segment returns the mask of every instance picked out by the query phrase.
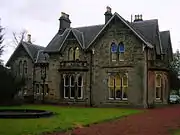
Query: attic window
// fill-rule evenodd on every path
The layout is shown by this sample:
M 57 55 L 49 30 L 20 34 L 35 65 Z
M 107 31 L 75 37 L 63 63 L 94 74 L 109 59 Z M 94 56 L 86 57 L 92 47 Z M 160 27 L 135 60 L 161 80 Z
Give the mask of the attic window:
M 68 54 L 69 57 L 67 58 L 71 61 L 74 60 L 74 49 L 72 48 L 70 48 Z
M 79 48 L 77 46 L 75 49 L 75 60 L 79 60 Z

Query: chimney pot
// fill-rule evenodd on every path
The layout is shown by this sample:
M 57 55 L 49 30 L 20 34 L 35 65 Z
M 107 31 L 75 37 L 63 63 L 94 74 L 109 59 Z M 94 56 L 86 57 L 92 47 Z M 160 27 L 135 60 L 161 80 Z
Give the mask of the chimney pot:
M 108 5 L 106 8 L 108 13 L 109 11 L 111 14 L 111 9 Z
M 61 12 L 61 17 L 65 17 L 66 14 L 63 12 Z

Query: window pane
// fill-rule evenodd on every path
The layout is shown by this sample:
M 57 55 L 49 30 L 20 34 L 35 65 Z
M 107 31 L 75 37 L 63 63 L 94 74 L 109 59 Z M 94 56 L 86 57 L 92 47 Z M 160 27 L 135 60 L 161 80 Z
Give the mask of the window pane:
M 161 75 L 156 75 L 156 87 L 161 87 Z
M 82 88 L 80 87 L 78 87 L 78 98 L 82 98 Z
M 115 86 L 119 88 L 121 87 L 121 79 L 119 75 L 116 75 L 115 80 Z
M 69 97 L 69 91 L 70 93 L 69 88 L 70 87 L 64 87 L 64 95 L 66 98 Z
M 71 76 L 70 79 L 70 85 L 73 86 L 74 86 L 75 80 L 74 76 Z
M 45 93 L 49 93 L 49 91 L 48 84 L 45 84 Z
M 156 87 L 156 98 L 161 98 L 161 87 Z
M 39 86 L 40 85 L 36 84 L 36 93 L 40 93 Z
M 111 53 L 112 61 L 116 61 L 117 59 L 117 53 Z
M 125 44 L 121 43 L 119 45 L 119 52 L 124 52 L 124 45 Z
M 113 42 L 111 45 L 111 51 L 112 53 L 116 53 L 118 48 L 118 46 Z
M 122 97 L 122 93 L 121 88 L 117 88 L 116 91 L 116 98 L 121 98 Z
M 23 66 L 24 74 L 27 74 L 27 61 L 24 61 Z
M 79 49 L 78 46 L 75 50 L 75 60 L 79 59 Z
M 78 79 L 78 86 L 83 86 L 83 80 L 81 76 L 79 76 Z
M 114 98 L 115 97 L 114 94 L 114 88 L 110 87 L 109 90 L 109 98 Z
M 113 76 L 109 76 L 108 83 L 109 88 L 110 87 L 114 87 L 114 77 Z
M 127 99 L 127 87 L 124 87 L 123 90 L 123 99 Z
M 70 48 L 69 53 L 69 60 L 74 60 L 74 52 L 73 48 Z
M 71 87 L 71 95 L 70 96 L 74 98 L 75 96 L 75 87 Z
M 64 84 L 65 86 L 69 86 L 69 81 L 70 83 L 69 76 L 67 74 L 64 79 Z
M 123 87 L 128 87 L 128 77 L 129 76 L 125 75 L 123 77 Z
M 124 59 L 124 52 L 120 52 L 119 55 L 119 61 L 125 60 Z

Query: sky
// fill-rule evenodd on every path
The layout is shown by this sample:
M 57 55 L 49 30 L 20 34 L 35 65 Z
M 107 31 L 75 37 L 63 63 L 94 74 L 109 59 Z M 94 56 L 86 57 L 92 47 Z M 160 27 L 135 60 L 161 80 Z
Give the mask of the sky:
M 107 6 L 111 6 L 113 14 L 115 12 L 120 14 L 124 19 L 131 21 L 131 15 L 142 14 L 143 16 L 143 20 L 158 19 L 160 31 L 170 30 L 171 36 L 171 40 L 174 52 L 180 48 L 180 39 L 179 35 L 180 29 L 180 18 L 178 13 L 180 12 L 180 7 L 179 9 L 180 1 L 178 0 L 150 0 L 148 1 L 142 0 L 87 0 L 28 0 L 0 0 L 0 16 L 1 20 L 0 24 L 5 28 L 4 32 L 5 36 L 4 37 L 5 51 L 2 57 L 5 64 L 14 50 L 12 39 L 13 39 L 12 33 L 14 32 L 18 33 L 23 30 L 27 30 L 29 34 L 31 34 L 34 43 L 43 46 L 47 46 L 50 41 L 57 32 L 59 27 L 59 18 L 62 11 L 70 15 L 71 27 L 86 26 L 90 25 L 103 24 L 105 19 L 104 15 Z

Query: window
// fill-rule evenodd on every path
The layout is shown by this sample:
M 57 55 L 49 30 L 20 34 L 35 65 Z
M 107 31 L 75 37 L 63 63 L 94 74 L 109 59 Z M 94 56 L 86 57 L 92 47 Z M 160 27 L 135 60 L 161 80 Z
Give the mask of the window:
M 123 61 L 124 59 L 124 52 L 125 50 L 124 45 L 121 41 L 119 44 L 119 61 Z
M 77 97 L 81 99 L 82 97 L 83 99 L 83 89 L 82 91 L 83 85 L 83 80 L 82 76 L 78 76 L 77 83 Z
M 19 64 L 19 75 L 22 75 L 23 69 L 22 65 L 23 67 L 22 62 L 23 61 L 20 61 Z
M 25 60 L 23 64 L 23 74 L 26 75 L 27 73 L 27 61 Z
M 77 48 L 79 47 L 75 48 L 75 60 L 79 60 L 79 48 Z
M 75 60 L 74 59 L 74 49 L 72 48 L 70 48 L 68 54 L 69 57 L 67 58 L 71 61 Z
M 122 76 L 120 76 L 117 72 L 117 74 L 113 76 L 109 76 L 108 83 L 109 95 L 109 99 L 113 99 L 117 100 L 115 99 L 123 100 L 127 100 L 127 96 L 128 82 L 128 78 L 127 74 L 125 74 Z
M 64 77 L 64 98 L 69 98 L 70 88 L 70 86 L 69 81 L 70 83 L 69 77 L 70 76 L 66 75 Z
M 70 77 L 70 98 L 75 98 L 75 79 L 73 75 L 71 76 Z
M 44 87 L 45 91 L 45 94 L 48 95 L 49 93 L 49 89 L 48 84 L 45 84 L 45 89 Z
M 128 77 L 127 73 L 123 75 L 122 82 L 122 90 L 123 88 L 122 93 L 122 98 L 123 100 L 127 100 L 127 95 L 128 81 Z
M 115 98 L 114 95 L 114 77 L 113 76 L 109 76 L 108 80 L 109 94 L 109 99 L 114 99 Z
M 160 100 L 162 97 L 162 78 L 160 74 L 156 74 L 155 84 L 156 86 L 155 98 Z
M 39 84 L 36 84 L 36 92 L 34 93 L 39 94 L 40 92 Z
M 114 41 L 111 45 L 111 59 L 112 61 L 116 61 L 117 59 L 117 51 L 118 47 L 116 43 L 115 45 Z

